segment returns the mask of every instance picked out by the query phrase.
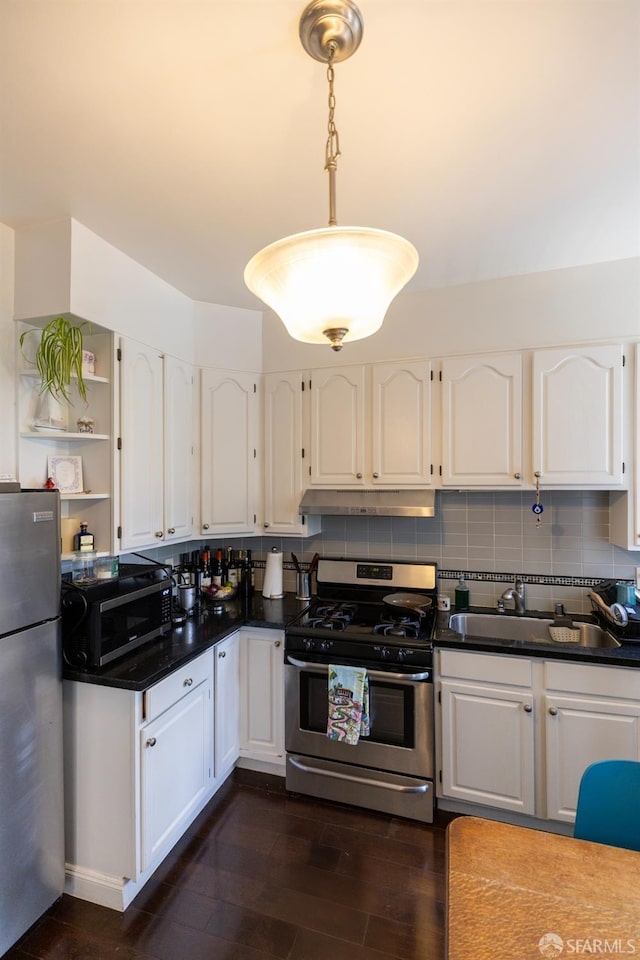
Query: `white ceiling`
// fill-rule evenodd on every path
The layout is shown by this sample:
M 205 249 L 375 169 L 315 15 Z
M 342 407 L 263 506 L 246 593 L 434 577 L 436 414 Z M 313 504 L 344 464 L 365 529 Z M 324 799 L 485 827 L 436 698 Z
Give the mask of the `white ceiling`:
M 326 225 L 328 204 L 324 156 L 327 87 L 324 66 L 305 55 L 296 34 L 304 0 L 0 0 L 0 220 L 12 226 L 71 216 L 194 299 L 259 309 L 260 304 L 243 286 L 243 265 L 257 249 L 284 235 Z M 398 232 L 414 242 L 422 259 L 411 290 L 624 258 L 640 254 L 640 3 L 636 0 L 358 0 L 364 19 L 363 44 L 352 59 L 336 66 L 337 125 L 343 154 L 338 171 L 338 223 L 369 225 Z

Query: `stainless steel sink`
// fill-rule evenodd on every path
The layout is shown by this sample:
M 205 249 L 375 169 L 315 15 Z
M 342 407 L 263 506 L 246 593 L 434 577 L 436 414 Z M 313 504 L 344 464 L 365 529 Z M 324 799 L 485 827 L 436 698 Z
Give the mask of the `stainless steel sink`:
M 572 626 L 580 631 L 579 640 L 565 643 L 558 643 L 551 638 L 549 627 L 553 626 L 554 620 L 522 616 L 514 617 L 497 614 L 458 613 L 451 616 L 449 623 L 449 629 L 463 636 L 512 641 L 524 643 L 543 643 L 566 647 L 614 648 L 620 646 L 618 640 L 595 624 L 576 621 Z

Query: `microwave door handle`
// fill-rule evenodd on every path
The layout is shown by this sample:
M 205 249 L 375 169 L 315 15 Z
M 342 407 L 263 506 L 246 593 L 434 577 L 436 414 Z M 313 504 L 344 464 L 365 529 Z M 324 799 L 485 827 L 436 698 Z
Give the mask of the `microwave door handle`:
M 368 677 L 372 679 L 404 681 L 421 681 L 428 680 L 432 677 L 430 671 L 423 671 L 416 673 L 396 673 L 388 671 L 381 671 L 369 670 L 367 667 L 366 672 Z M 311 669 L 321 672 L 328 672 L 329 666 L 326 664 L 319 664 L 311 661 L 307 662 L 298 660 L 288 655 L 287 662 L 299 669 Z
M 132 596 L 139 598 L 151 595 L 166 589 L 167 581 L 163 580 L 159 580 L 149 586 L 129 591 L 125 593 L 103 601 L 99 601 L 97 605 L 101 612 L 111 610 L 129 602 Z

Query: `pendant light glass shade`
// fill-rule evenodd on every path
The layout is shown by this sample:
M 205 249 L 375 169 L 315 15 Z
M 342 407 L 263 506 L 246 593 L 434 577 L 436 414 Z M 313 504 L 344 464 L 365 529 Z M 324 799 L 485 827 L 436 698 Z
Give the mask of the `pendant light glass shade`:
M 245 269 L 244 280 L 249 289 L 279 315 L 291 336 L 300 341 L 312 343 L 327 343 L 328 331 L 345 331 L 339 339 L 348 342 L 368 337 L 380 328 L 391 301 L 416 272 L 419 254 L 411 243 L 398 235 L 374 228 L 331 226 L 286 237 L 262 249 L 250 260 Z

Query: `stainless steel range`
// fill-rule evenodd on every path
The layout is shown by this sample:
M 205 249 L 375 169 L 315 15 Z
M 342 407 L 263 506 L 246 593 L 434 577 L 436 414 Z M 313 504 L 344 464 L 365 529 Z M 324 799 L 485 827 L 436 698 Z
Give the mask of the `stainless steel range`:
M 317 571 L 317 597 L 285 630 L 285 696 L 286 788 L 300 793 L 358 805 L 425 822 L 433 821 L 433 717 L 432 638 L 436 616 L 436 563 L 370 561 L 340 558 L 319 560 Z M 329 665 L 366 667 L 369 689 L 370 732 L 354 745 L 327 738 L 328 704 Z

